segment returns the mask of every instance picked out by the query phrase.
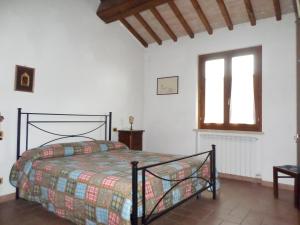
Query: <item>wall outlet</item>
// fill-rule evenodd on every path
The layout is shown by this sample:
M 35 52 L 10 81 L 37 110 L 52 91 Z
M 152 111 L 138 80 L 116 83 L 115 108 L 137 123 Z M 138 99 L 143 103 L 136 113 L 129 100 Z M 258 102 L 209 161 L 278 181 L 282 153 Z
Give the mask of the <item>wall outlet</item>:
M 3 184 L 3 177 L 0 177 L 0 185 Z
M 261 174 L 258 173 L 256 174 L 255 175 L 256 178 L 261 178 Z

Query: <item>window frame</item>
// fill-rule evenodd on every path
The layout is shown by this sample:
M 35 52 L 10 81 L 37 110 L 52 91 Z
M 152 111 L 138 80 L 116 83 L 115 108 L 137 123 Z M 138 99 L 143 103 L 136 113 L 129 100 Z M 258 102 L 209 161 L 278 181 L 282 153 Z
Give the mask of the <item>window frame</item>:
M 247 131 L 251 131 L 262 132 L 262 46 L 256 46 L 252 47 L 227 51 L 208 54 L 203 55 L 199 55 L 198 62 L 198 67 L 199 71 L 198 78 L 198 128 L 201 129 L 224 130 Z M 232 58 L 238 56 L 248 55 L 253 53 L 254 57 L 254 95 L 256 124 L 229 124 L 230 116 L 231 82 L 232 80 Z M 224 80 L 224 124 L 210 123 L 204 123 L 205 113 L 205 62 L 208 60 L 219 59 L 223 58 L 225 63 Z

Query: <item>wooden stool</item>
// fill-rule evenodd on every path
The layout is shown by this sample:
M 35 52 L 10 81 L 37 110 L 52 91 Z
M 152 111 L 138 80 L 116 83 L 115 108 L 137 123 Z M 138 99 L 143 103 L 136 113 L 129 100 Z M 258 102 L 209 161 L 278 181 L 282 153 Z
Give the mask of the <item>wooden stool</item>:
M 300 194 L 299 196 L 300 186 L 300 168 L 299 166 L 285 165 L 283 166 L 274 166 L 273 169 L 273 181 L 274 197 L 277 198 L 278 198 L 278 178 L 293 178 L 295 179 L 294 186 L 294 201 L 295 207 L 299 209 L 299 200 Z M 278 172 L 288 175 L 289 176 L 278 176 Z

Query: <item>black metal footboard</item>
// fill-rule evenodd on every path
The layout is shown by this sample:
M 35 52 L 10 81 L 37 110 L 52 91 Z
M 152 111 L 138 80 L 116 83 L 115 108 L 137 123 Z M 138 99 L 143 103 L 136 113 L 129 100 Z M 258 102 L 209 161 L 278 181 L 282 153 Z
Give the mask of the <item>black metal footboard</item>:
M 212 150 L 188 156 L 164 162 L 141 167 L 138 167 L 138 162 L 133 160 L 132 165 L 132 205 L 131 224 L 134 225 L 142 224 L 144 225 L 149 224 L 153 221 L 169 211 L 183 203 L 189 199 L 210 188 L 212 192 L 213 199 L 216 199 L 216 146 L 212 144 Z M 201 155 L 206 155 L 205 159 L 197 169 L 196 171 L 192 172 L 189 176 L 182 179 L 166 179 L 155 174 L 148 169 L 170 163 L 190 158 L 196 157 Z M 187 198 L 177 203 L 173 206 L 161 212 L 154 214 L 155 210 L 158 206 L 161 201 L 177 186 L 181 183 L 189 179 L 193 179 L 197 178 L 206 181 L 207 184 Z M 156 204 L 147 216 L 146 211 L 146 189 L 145 185 L 146 181 L 146 173 L 148 173 L 159 179 L 172 182 L 176 182 L 169 190 L 165 192 L 163 196 L 158 200 Z M 142 188 L 141 192 L 142 196 L 142 217 L 139 217 L 138 212 L 138 174 L 140 170 L 142 174 Z M 198 172 L 209 159 L 210 163 L 210 176 L 209 181 L 205 178 L 198 176 Z

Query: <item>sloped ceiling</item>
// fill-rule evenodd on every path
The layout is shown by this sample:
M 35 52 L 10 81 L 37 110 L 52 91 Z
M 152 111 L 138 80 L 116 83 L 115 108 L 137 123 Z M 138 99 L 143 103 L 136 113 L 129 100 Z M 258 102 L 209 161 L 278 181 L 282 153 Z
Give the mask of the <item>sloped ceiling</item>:
M 230 30 L 234 29 L 234 25 L 249 22 L 249 26 L 255 26 L 256 20 L 273 17 L 280 21 L 282 14 L 290 13 L 295 11 L 296 3 L 294 0 L 159 0 L 107 0 L 109 1 L 102 0 L 97 13 L 99 17 L 107 23 L 120 20 L 137 39 L 146 47 L 150 44 L 155 42 L 161 44 L 166 40 L 172 39 L 176 41 L 178 37 L 187 36 L 194 37 L 194 34 L 201 32 L 207 32 L 212 35 L 214 30 L 218 28 L 226 27 Z

